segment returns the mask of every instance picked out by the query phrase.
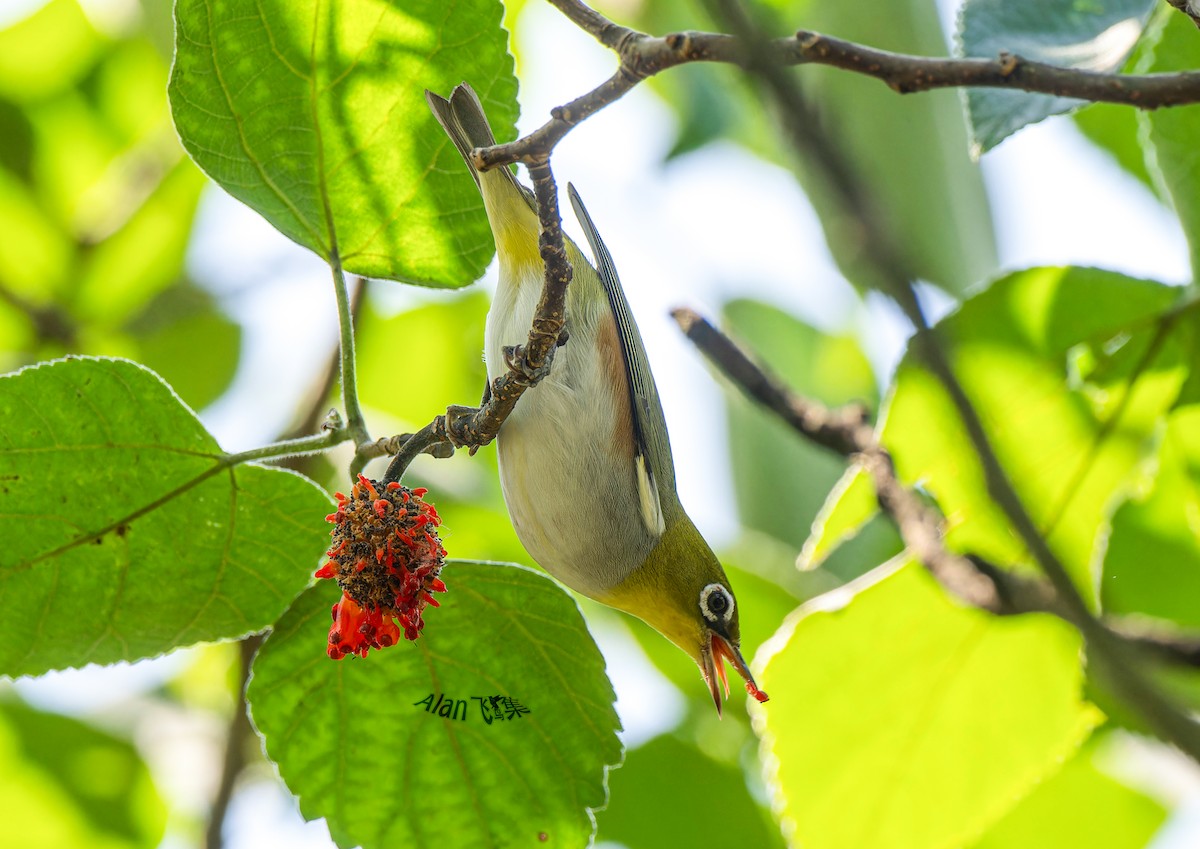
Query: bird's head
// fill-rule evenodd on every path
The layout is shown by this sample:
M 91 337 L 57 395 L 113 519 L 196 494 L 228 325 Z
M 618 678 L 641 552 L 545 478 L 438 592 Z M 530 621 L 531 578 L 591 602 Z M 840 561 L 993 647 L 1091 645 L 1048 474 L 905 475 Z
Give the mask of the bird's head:
M 721 685 L 728 699 L 729 689 L 724 663 L 729 662 L 745 682 L 747 691 L 761 702 L 767 700 L 766 694 L 759 690 L 740 651 L 739 612 L 735 596 L 719 561 L 690 521 L 685 517 L 670 525 L 644 564 L 599 600 L 641 618 L 689 655 L 698 664 L 719 714 L 722 708 Z

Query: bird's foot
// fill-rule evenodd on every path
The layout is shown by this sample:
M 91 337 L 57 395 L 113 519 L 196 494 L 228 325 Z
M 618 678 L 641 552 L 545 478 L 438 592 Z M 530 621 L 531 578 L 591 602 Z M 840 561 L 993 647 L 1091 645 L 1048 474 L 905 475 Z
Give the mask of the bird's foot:
M 506 366 L 529 386 L 534 386 L 550 373 L 551 368 L 557 346 L 550 348 L 543 362 L 536 364 L 529 362 L 526 347 L 522 345 L 503 347 L 502 353 Z
M 442 419 L 444 424 L 441 429 L 446 439 L 454 449 L 468 447 L 472 455 L 482 444 L 474 422 L 476 416 L 479 412 L 479 408 L 457 405 L 449 405 Z

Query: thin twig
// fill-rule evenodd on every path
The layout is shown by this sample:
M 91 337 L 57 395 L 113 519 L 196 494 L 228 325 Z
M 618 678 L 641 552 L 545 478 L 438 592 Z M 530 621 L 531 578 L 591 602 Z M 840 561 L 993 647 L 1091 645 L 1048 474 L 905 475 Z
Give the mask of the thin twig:
M 238 646 L 241 666 L 238 693 L 228 727 L 220 782 L 212 804 L 206 828 L 205 839 L 205 849 L 223 849 L 223 827 L 236 782 L 247 764 L 247 749 L 254 732 L 249 719 L 245 694 L 253 656 L 262 643 L 265 635 L 257 634 L 243 639 Z
M 508 370 L 491 382 L 484 402 L 478 407 L 451 406 L 424 428 L 406 440 L 385 474 L 384 481 L 398 480 L 419 453 L 433 453 L 437 456 L 447 456 L 444 446 L 467 447 L 471 453 L 492 441 L 524 392 L 542 380 L 549 372 L 556 349 L 566 343 L 566 291 L 573 274 L 564 246 L 556 185 L 548 158 L 528 166 L 537 202 L 540 227 L 539 250 L 545 270 L 542 292 L 533 317 L 526 343 L 506 353 Z M 394 439 L 361 446 L 360 450 L 371 452 L 396 444 Z
M 358 400 L 354 332 L 354 320 L 348 288 L 335 243 L 328 260 L 331 270 L 338 313 L 341 377 L 343 404 L 346 420 L 346 427 L 356 446 L 368 442 L 370 438 Z
M 548 154 L 574 126 L 625 95 L 642 80 L 673 67 L 696 62 L 730 63 L 749 69 L 749 64 L 766 60 L 780 66 L 822 64 L 873 77 L 902 94 L 962 87 L 1002 88 L 1129 105 L 1146 110 L 1200 102 L 1200 71 L 1135 75 L 1078 70 L 1030 60 L 1011 54 L 1002 54 L 995 59 L 927 57 L 889 52 L 802 29 L 790 37 L 762 39 L 763 50 L 748 50 L 743 40 L 731 34 L 689 31 L 656 37 L 616 24 L 578 0 L 548 0 L 569 19 L 619 55 L 619 71 L 590 92 L 552 111 L 551 120 L 529 135 L 510 143 L 489 147 L 480 158 L 487 168 L 515 162 L 534 163 Z

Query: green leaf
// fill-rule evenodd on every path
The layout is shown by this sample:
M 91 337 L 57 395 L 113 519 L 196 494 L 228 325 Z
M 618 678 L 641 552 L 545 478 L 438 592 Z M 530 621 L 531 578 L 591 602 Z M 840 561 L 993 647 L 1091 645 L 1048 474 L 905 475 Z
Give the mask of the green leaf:
M 1081 699 L 1080 638 L 1071 628 L 1045 615 L 1002 619 L 957 605 L 914 563 L 857 594 L 843 609 L 803 610 L 780 630 L 760 682 L 772 697 L 757 713 L 778 812 L 794 831 L 793 843 L 815 849 L 850 849 L 885 845 L 892 849 L 949 849 L 975 837 L 1007 811 L 1087 735 L 1100 713 Z
M 1200 279 L 1200 195 L 1200 162 L 1195 154 L 1195 142 L 1200 133 L 1200 106 L 1192 105 L 1159 110 L 1139 116 L 1153 150 L 1153 164 L 1161 179 L 1161 195 L 1170 197 L 1188 238 L 1194 279 Z M 1151 35 L 1153 46 L 1148 53 L 1148 60 L 1137 67 L 1138 72 L 1158 73 L 1196 69 L 1196 27 L 1186 16 L 1173 10 L 1164 10 L 1165 14 L 1160 18 L 1161 28 Z
M 256 657 L 248 695 L 254 721 L 306 819 L 325 818 L 339 846 L 386 847 L 424 845 L 454 847 L 542 845 L 573 847 L 586 845 L 594 828 L 590 813 L 606 800 L 605 773 L 621 756 L 613 693 L 600 655 L 571 597 L 542 574 L 514 565 L 450 561 L 442 575 L 449 589 L 439 610 L 428 612 L 421 639 L 360 658 L 332 661 L 325 656 L 332 588 L 320 586 L 304 594 L 281 620 Z M 498 695 L 517 700 L 529 713 L 487 723 L 482 716 L 483 699 Z M 447 712 L 439 717 L 438 697 Z
M 0 672 L 10 675 L 37 674 L 51 669 L 142 658 L 197 642 L 238 637 L 273 623 L 307 582 L 328 535 L 320 518 L 328 508 L 328 497 L 303 477 L 282 470 L 251 466 L 230 467 L 212 437 L 158 376 L 132 362 L 73 358 L 0 377 L 0 575 Z
M 1059 66 L 1097 72 L 1117 71 L 1139 39 L 1151 11 L 1158 5 L 1154 0 L 1090 0 L 1084 4 L 1075 0 L 967 0 L 960 13 L 957 42 L 959 56 L 996 59 L 1002 52 Z M 1086 100 L 989 88 L 967 88 L 966 98 L 975 152 L 984 153 L 1023 126 L 1086 105 Z
M 1093 594 L 1093 559 L 1114 502 L 1132 486 L 1139 463 L 1153 447 L 1157 424 L 1173 403 L 1189 370 L 1178 323 L 1165 319 L 1180 290 L 1110 272 L 1078 268 L 1042 268 L 1010 274 L 970 300 L 936 327 L 938 336 L 955 373 L 984 424 L 994 450 L 1023 503 L 1087 596 Z M 955 550 L 975 553 L 1002 564 L 1026 562 L 1026 552 L 986 490 L 982 469 L 959 417 L 939 381 L 920 366 L 910 352 L 901 364 L 884 417 L 881 440 L 891 450 L 901 480 L 918 481 L 934 496 L 947 519 L 947 540 Z
M 1186 628 L 1200 628 L 1200 610 L 1195 600 L 1200 599 L 1200 406 L 1193 405 L 1174 411 L 1167 420 L 1166 430 L 1159 450 L 1157 475 L 1150 490 L 1123 503 L 1113 516 L 1112 529 L 1102 569 L 1101 600 L 1106 611 L 1119 614 L 1141 614 L 1168 619 Z
M 993 827 L 970 849 L 1026 849 L 1037 845 L 1058 849 L 1143 849 L 1168 815 L 1162 805 L 1105 773 L 1102 768 L 1105 752 L 1094 736 L 1056 773 L 1044 781 Z
M 598 840 L 618 842 L 631 849 L 660 849 L 664 847 L 753 847 L 767 849 L 784 846 L 782 835 L 774 828 L 766 811 L 750 796 L 741 768 L 717 761 L 672 736 L 660 736 L 628 752 L 621 767 L 609 779 L 610 803 L 598 817 Z M 714 816 L 704 815 L 697 810 L 698 799 L 714 805 Z
M 171 110 L 184 145 L 200 166 L 229 192 L 255 209 L 285 234 L 330 261 L 338 257 L 347 271 L 429 285 L 458 287 L 476 280 L 495 250 L 478 193 L 452 145 L 429 113 L 422 89 L 445 93 L 466 78 L 485 104 L 499 139 L 513 138 L 516 87 L 498 0 L 417 0 L 400 4 L 369 0 L 322 3 L 317 0 L 180 0 L 176 7 L 177 49 L 170 85 Z
M 0 701 L 0 812 L 7 834 L 20 836 L 20 845 L 29 849 L 128 849 L 156 847 L 162 838 L 167 812 L 151 781 L 151 776 L 132 743 L 74 719 L 36 710 L 16 701 Z

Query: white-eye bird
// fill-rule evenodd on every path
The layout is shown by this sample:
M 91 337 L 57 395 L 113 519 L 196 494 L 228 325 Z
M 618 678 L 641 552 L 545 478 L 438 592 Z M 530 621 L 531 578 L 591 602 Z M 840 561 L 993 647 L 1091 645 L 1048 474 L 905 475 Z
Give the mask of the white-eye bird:
M 741 656 L 737 603 L 721 564 L 680 505 L 663 411 L 644 348 L 609 254 L 573 187 L 568 187 L 571 201 L 599 267 L 594 269 L 571 239 L 564 242 L 575 275 L 568 287 L 565 319 L 569 340 L 556 353 L 548 376 L 526 392 L 497 434 L 501 487 L 516 533 L 531 557 L 553 576 L 577 592 L 641 618 L 687 653 L 699 666 L 719 713 L 722 701 L 717 678 L 728 688 L 723 662 L 728 660 L 745 680 L 748 692 L 765 702 Z M 482 195 L 499 258 L 499 285 L 486 321 L 485 354 L 489 383 L 506 372 L 505 348 L 525 343 L 543 286 L 544 272 L 538 244 L 540 226 L 534 198 L 507 166 L 479 172 L 470 161 L 471 149 L 496 144 L 476 92 L 463 83 L 447 99 L 427 91 L 430 108 L 462 156 Z

